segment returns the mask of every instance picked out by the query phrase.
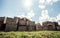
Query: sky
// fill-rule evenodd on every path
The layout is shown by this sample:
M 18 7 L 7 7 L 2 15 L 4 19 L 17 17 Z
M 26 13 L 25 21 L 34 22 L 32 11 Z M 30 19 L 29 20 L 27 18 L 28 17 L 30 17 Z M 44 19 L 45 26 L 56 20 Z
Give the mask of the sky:
M 60 25 L 60 0 L 0 0 L 0 17 L 5 17 L 3 16 L 8 17 L 14 17 L 14 16 L 22 18 L 23 17 L 25 17 L 31 20 L 36 22 L 37 24 L 38 22 L 41 23 L 47 21 L 55 21 L 59 23 Z

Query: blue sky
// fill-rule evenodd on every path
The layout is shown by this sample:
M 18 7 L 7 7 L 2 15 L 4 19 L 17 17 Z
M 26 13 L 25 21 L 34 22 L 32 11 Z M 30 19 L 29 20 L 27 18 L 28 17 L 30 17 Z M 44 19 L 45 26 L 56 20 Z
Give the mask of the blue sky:
M 14 17 L 15 16 L 19 17 L 23 17 L 30 18 L 28 19 L 38 22 L 42 23 L 40 22 L 49 21 L 47 20 L 51 21 L 55 21 L 60 22 L 60 0 L 0 0 L 0 18 L 1 16 L 4 17 L 2 16 L 10 17 Z

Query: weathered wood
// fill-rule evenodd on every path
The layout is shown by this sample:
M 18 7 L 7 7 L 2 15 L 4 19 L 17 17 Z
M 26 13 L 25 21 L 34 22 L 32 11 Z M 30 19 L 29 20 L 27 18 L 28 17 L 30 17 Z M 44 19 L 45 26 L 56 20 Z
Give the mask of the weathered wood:
M 41 25 L 43 25 L 43 29 L 50 30 L 55 30 L 55 24 L 52 22 L 48 21 L 46 22 L 45 22 Z
M 59 30 L 60 32 L 60 24 L 58 27 L 57 25 L 57 30 Z
M 22 20 L 19 20 L 18 24 L 19 22 L 19 25 L 26 25 L 26 21 Z
M 17 24 L 13 22 L 9 23 L 7 23 L 6 26 L 5 31 L 16 31 L 17 29 Z
M 22 25 L 18 27 L 18 31 L 27 31 L 27 26 L 22 26 Z
M 2 22 L 0 22 L 0 30 L 2 30 L 2 26 L 1 28 L 2 25 Z
M 15 20 L 11 18 L 7 18 L 6 22 L 6 26 L 5 31 L 16 31 L 17 29 L 17 25 L 16 20 Z
M 0 31 L 3 31 L 5 29 L 4 18 L 6 17 L 0 17 Z
M 3 22 L 5 17 L 0 17 L 0 21 Z
M 42 27 L 39 22 L 38 24 L 37 22 L 36 26 L 36 30 L 42 30 Z
M 33 21 L 27 21 L 27 25 L 30 26 L 28 25 L 33 26 L 35 25 L 35 22 Z
M 35 31 L 36 30 L 36 26 L 29 25 L 28 27 L 28 31 Z

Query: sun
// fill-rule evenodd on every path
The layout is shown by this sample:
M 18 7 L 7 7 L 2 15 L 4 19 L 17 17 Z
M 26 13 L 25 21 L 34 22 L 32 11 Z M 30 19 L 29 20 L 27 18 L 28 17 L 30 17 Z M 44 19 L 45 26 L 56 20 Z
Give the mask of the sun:
M 33 0 L 24 0 L 22 1 L 23 3 L 23 7 L 27 9 L 31 8 L 33 4 Z

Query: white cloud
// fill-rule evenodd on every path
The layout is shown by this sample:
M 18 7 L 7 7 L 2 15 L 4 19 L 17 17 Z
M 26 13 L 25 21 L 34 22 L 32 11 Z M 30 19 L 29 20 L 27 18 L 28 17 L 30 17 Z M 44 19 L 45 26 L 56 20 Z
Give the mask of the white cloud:
M 56 17 L 50 17 L 48 13 L 48 10 L 42 10 L 41 15 L 39 18 L 39 21 L 42 25 L 42 22 L 48 21 L 52 21 L 53 23 L 53 21 L 60 22 L 60 17 L 59 19 L 60 15 L 60 14 Z
M 44 9 L 46 5 L 45 4 L 46 1 L 44 0 L 39 0 L 39 5 L 37 6 L 41 9 Z
M 55 17 L 50 17 L 48 14 L 48 10 L 42 10 L 41 15 L 39 18 L 39 21 L 42 25 L 42 21 L 43 22 L 47 21 L 58 22 L 59 26 L 60 24 L 60 14 L 59 14 Z
M 46 0 L 46 4 L 48 5 L 52 5 L 60 0 Z
M 60 15 L 59 13 L 57 17 L 56 18 L 58 19 L 56 19 L 60 26 Z
M 42 10 L 41 15 L 39 18 L 39 21 L 42 25 L 42 22 L 47 21 L 57 21 L 59 18 L 60 20 L 59 16 L 60 18 L 60 15 L 59 15 L 56 17 L 50 17 L 48 14 L 48 10 L 44 10 L 47 5 L 52 5 L 54 3 L 60 1 L 58 0 L 39 0 L 39 6 L 38 7 Z
M 56 21 L 56 17 L 49 17 L 49 18 L 48 22 L 49 21 L 55 22 Z
M 45 9 L 45 5 L 39 5 L 39 8 L 44 9 Z
M 40 18 L 39 17 L 39 21 L 42 25 L 42 22 L 47 21 L 49 19 L 48 10 L 42 10 Z
M 60 0 L 53 0 L 53 2 L 58 2 Z
M 47 10 L 42 10 L 41 15 L 42 16 L 44 16 L 48 14 Z
M 46 0 L 46 4 L 51 4 L 52 2 L 52 0 Z
M 45 0 L 39 0 L 39 3 L 44 4 L 45 2 Z
M 32 17 L 34 17 L 35 13 L 33 11 L 32 9 L 30 12 L 29 11 L 25 17 L 32 21 Z
M 39 0 L 39 6 L 38 7 L 42 9 L 43 9 L 48 5 L 53 5 L 53 3 L 55 3 L 59 1 L 60 0 Z
M 17 17 L 24 18 L 25 17 L 32 21 L 32 16 L 33 18 L 35 14 L 33 10 L 30 10 L 29 13 L 28 11 L 26 16 L 25 14 L 27 13 L 22 12 L 19 13 L 18 12 Z
M 44 19 L 48 18 L 48 10 L 42 10 L 41 15 Z
M 60 14 L 58 14 L 57 19 L 58 20 L 60 20 Z
M 59 26 L 60 24 L 60 14 L 59 14 L 55 17 L 49 17 L 49 21 L 53 21 L 58 22 Z
M 23 12 L 18 12 L 17 15 L 17 17 L 24 18 L 22 17 L 26 17 L 25 13 Z
M 53 0 L 46 0 L 47 3 L 48 1 L 48 3 L 52 1 Z
M 31 11 L 27 13 L 27 18 L 31 18 L 34 17 L 35 14 L 33 10 L 29 10 Z
M 53 0 L 46 0 L 46 5 L 52 5 L 53 4 Z

